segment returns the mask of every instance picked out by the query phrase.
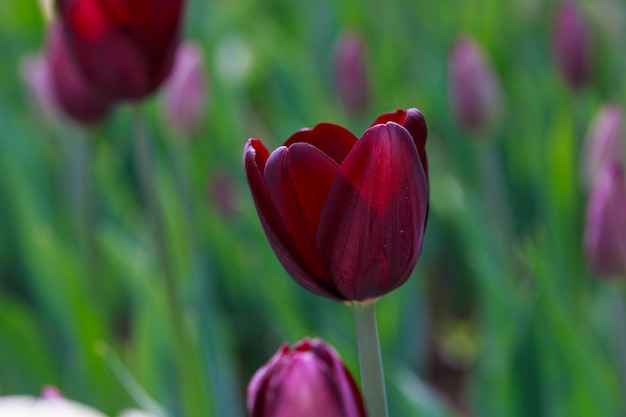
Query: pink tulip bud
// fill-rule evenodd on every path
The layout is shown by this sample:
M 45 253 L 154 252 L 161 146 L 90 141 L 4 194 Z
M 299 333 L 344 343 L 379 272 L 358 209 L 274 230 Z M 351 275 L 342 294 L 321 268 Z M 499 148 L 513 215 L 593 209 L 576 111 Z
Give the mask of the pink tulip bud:
M 557 9 L 554 23 L 553 34 L 553 46 L 557 67 L 567 82 L 574 88 L 579 88 L 585 85 L 590 79 L 591 70 L 590 47 L 586 24 L 576 3 L 572 2 L 562 2 Z
M 616 162 L 612 162 L 604 165 L 594 181 L 587 208 L 584 238 L 584 246 L 589 263 L 593 271 L 602 277 L 626 277 L 626 185 L 622 165 Z
M 163 88 L 165 113 L 170 123 L 174 128 L 182 133 L 189 134 L 199 127 L 203 118 L 206 101 L 206 82 L 202 60 L 202 52 L 198 46 L 189 42 L 180 45 L 177 51 L 173 70 Z
M 456 118 L 461 126 L 468 131 L 477 133 L 491 129 L 500 115 L 502 100 L 500 86 L 480 46 L 472 39 L 464 37 L 457 40 L 450 54 L 448 62 L 451 105 Z
M 42 390 L 41 397 L 41 398 L 46 399 L 59 399 L 63 398 L 63 396 L 57 387 L 56 387 L 52 385 L 45 385 Z
M 587 188 L 591 187 L 597 174 L 602 166 L 613 159 L 622 160 L 623 122 L 623 113 L 621 108 L 616 104 L 607 104 L 601 108 L 595 117 L 586 137 L 582 154 L 583 176 L 583 182 Z
M 365 417 L 365 412 L 362 397 L 354 380 L 334 349 L 318 339 L 304 339 L 291 350 L 285 343 L 268 362 L 255 373 L 248 386 L 247 399 L 249 417 Z
M 33 54 L 24 57 L 21 61 L 20 68 L 20 72 L 32 105 L 46 118 L 54 118 L 58 105 L 56 101 L 50 77 L 49 67 L 47 58 L 39 54 Z
M 88 124 L 98 122 L 108 115 L 110 107 L 110 102 L 88 83 L 77 67 L 67 47 L 65 38 L 59 25 L 55 23 L 50 28 L 47 55 L 48 76 L 51 83 L 54 97 L 57 104 L 66 114 L 79 123 Z
M 363 38 L 355 34 L 346 34 L 339 39 L 335 55 L 334 71 L 336 91 L 338 98 L 347 111 L 353 114 L 360 114 L 366 111 L 370 105 L 370 86 L 368 68 L 365 51 Z

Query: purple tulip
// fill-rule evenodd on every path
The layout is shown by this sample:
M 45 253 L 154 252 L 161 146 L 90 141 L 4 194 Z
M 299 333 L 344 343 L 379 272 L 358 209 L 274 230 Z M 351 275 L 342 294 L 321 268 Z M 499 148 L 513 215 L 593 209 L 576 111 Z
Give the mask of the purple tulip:
M 457 40 L 451 52 L 448 60 L 450 99 L 454 114 L 459 124 L 469 132 L 480 132 L 488 130 L 493 126 L 499 117 L 502 105 L 502 96 L 500 86 L 484 54 L 478 44 L 470 38 L 464 37 Z
M 585 85 L 589 81 L 591 73 L 591 68 L 590 47 L 586 24 L 582 16 L 576 3 L 572 2 L 562 2 L 557 9 L 554 23 L 553 34 L 553 47 L 557 66 L 559 70 L 568 83 L 574 88 L 579 88 Z
M 250 417 L 362 417 L 366 415 L 362 398 L 356 383 L 334 349 L 319 339 L 304 339 L 291 350 L 287 344 L 283 345 L 268 362 L 255 373 L 248 386 L 247 395 L 247 409 Z
M 368 67 L 364 47 L 364 43 L 363 38 L 355 34 L 345 34 L 339 40 L 335 56 L 334 72 L 335 80 L 336 93 L 342 105 L 352 114 L 361 114 L 369 108 L 370 102 L 370 85 Z
M 612 162 L 604 165 L 594 182 L 587 208 L 584 238 L 584 246 L 588 260 L 593 271 L 602 277 L 624 277 L 626 273 L 626 185 L 622 165 L 616 162 Z
M 614 159 L 621 160 L 622 150 L 621 142 L 623 138 L 623 112 L 620 106 L 616 104 L 607 104 L 600 109 L 595 118 L 587 134 L 582 154 L 583 174 L 583 182 L 587 187 L 591 187 L 598 172 L 606 163 Z
M 249 139 L 244 150 L 244 163 L 248 181 L 261 222 L 270 243 L 281 263 L 296 282 L 315 294 L 343 302 L 362 302 L 376 299 L 402 285 L 409 277 L 420 255 L 427 217 L 429 192 L 425 146 L 427 131 L 423 115 L 416 109 L 383 114 L 359 139 L 347 130 L 335 124 L 321 123 L 311 129 L 303 129 L 295 133 L 280 147 L 270 154 L 259 139 Z
M 179 27 L 182 16 L 184 0 L 57 0 L 57 11 L 70 49 L 81 70 L 92 85 L 112 100 L 139 100 L 153 92 L 170 73 L 179 39 Z
M 201 123 L 205 109 L 207 88 L 202 59 L 202 52 L 198 46 L 190 42 L 180 43 L 177 51 L 174 67 L 163 88 L 165 114 L 171 126 L 180 132 L 186 134 L 193 132 Z

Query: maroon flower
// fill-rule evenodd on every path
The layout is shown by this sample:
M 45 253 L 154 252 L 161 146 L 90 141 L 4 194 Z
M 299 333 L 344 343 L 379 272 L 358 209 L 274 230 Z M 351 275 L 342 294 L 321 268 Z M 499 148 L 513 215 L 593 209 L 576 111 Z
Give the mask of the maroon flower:
M 44 80 L 49 83 L 53 98 L 57 106 L 72 119 L 82 124 L 91 124 L 99 121 L 108 115 L 110 108 L 110 102 L 96 90 L 92 88 L 74 62 L 67 47 L 65 38 L 61 32 L 61 27 L 55 23 L 50 28 L 44 71 L 47 71 Z
M 262 225 L 270 243 L 287 272 L 303 287 L 316 294 L 343 302 L 374 300 L 402 285 L 412 272 L 421 251 L 428 209 L 428 183 L 425 145 L 427 130 L 423 116 L 416 108 L 382 115 L 359 139 L 347 130 L 337 125 L 322 122 L 312 129 L 302 129 L 294 134 L 280 147 L 270 154 L 258 139 L 250 139 L 244 148 L 244 163 L 248 181 Z
M 553 34 L 553 46 L 556 62 L 559 70 L 570 85 L 574 88 L 579 88 L 585 85 L 589 81 L 591 72 L 591 66 L 590 47 L 586 24 L 582 16 L 576 3 L 569 1 L 560 4 L 556 12 Z
M 587 258 L 593 271 L 602 277 L 626 277 L 626 184 L 623 169 L 619 162 L 611 162 L 604 165 L 598 174 L 594 182 L 587 208 L 584 241 L 584 246 Z
M 112 99 L 119 100 L 139 100 L 154 91 L 170 72 L 179 38 L 179 27 L 184 0 L 57 0 L 59 15 L 71 50 L 82 71 L 91 84 Z
M 318 339 L 300 341 L 291 351 L 287 344 L 283 344 L 270 360 L 255 373 L 248 386 L 247 399 L 249 417 L 362 417 L 366 416 L 362 397 L 354 380 L 334 349 Z

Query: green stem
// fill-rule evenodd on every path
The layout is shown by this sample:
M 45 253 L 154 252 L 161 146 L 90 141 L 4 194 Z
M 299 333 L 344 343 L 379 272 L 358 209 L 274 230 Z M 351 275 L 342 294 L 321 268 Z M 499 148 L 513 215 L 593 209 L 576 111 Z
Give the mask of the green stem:
M 164 274 L 166 295 L 169 315 L 173 333 L 173 347 L 183 401 L 184 415 L 189 416 L 195 416 L 206 415 L 200 410 L 202 406 L 202 396 L 197 391 L 196 375 L 197 370 L 192 360 L 192 350 L 185 329 L 184 311 L 180 298 L 180 293 L 172 260 L 169 252 L 165 218 L 159 200 L 156 185 L 156 168 L 154 162 L 154 150 L 150 139 L 146 132 L 140 112 L 137 107 L 135 115 L 134 149 L 141 188 L 145 198 L 147 212 L 156 246 L 158 258 Z
M 364 305 L 357 304 L 353 306 L 355 317 L 361 376 L 363 394 L 367 410 L 369 416 L 376 417 L 388 417 L 386 394 L 379 339 L 377 328 L 375 308 L 375 303 Z

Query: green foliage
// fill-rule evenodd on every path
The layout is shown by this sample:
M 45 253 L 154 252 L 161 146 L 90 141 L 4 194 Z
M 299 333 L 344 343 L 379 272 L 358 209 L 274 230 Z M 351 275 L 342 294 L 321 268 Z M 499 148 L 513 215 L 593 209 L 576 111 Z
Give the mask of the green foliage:
M 236 0 L 225 2 L 193 0 L 188 3 L 185 36 L 202 45 L 209 85 L 203 128 L 183 139 L 165 122 L 158 94 L 142 105 L 143 122 L 154 148 L 155 183 L 180 310 L 171 312 L 172 295 L 142 188 L 133 142 L 135 109 L 123 105 L 97 129 L 82 129 L 63 119 L 45 117 L 33 107 L 18 71 L 22 57 L 43 48 L 45 25 L 35 1 L 17 1 L 0 14 L 0 166 L 0 394 L 38 394 L 44 384 L 55 384 L 67 397 L 93 405 L 113 416 L 129 407 L 141 407 L 172 416 L 245 416 L 245 387 L 252 374 L 285 342 L 293 343 L 306 336 L 324 338 L 338 350 L 356 377 L 359 371 L 352 313 L 348 307 L 310 295 L 288 278 L 266 241 L 244 179 L 241 156 L 246 138 L 255 136 L 274 148 L 299 128 L 326 121 L 345 125 L 359 135 L 378 114 L 400 108 L 419 107 L 428 121 L 431 200 L 428 229 L 418 267 L 409 283 L 378 302 L 377 311 L 392 415 L 436 417 L 463 415 L 465 409 L 477 416 L 621 416 L 626 413 L 624 339 L 623 285 L 597 280 L 587 269 L 580 249 L 586 197 L 580 185 L 581 141 L 592 116 L 603 102 L 623 98 L 625 61 L 613 27 L 602 27 L 601 10 L 612 10 L 626 20 L 626 9 L 617 1 L 586 2 L 598 47 L 595 76 L 591 86 L 580 92 L 569 91 L 554 67 L 550 46 L 551 3 L 542 1 L 445 1 L 437 2 L 379 1 L 311 2 Z M 447 54 L 456 35 L 471 34 L 482 44 L 501 82 L 505 98 L 502 122 L 485 137 L 465 133 L 451 115 L 447 82 Z M 367 114 L 352 118 L 333 97 L 332 58 L 335 39 L 346 29 L 363 32 L 371 68 L 373 103 Z M 225 174 L 232 200 L 225 212 L 213 189 Z

